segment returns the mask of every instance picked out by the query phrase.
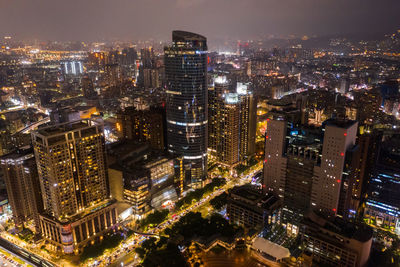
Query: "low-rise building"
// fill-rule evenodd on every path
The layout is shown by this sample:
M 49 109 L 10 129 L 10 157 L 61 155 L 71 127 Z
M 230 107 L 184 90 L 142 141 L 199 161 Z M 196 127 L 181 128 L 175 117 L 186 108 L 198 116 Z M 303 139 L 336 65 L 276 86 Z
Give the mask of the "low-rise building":
M 238 187 L 234 187 L 230 192 L 228 197 L 227 212 L 230 222 L 239 225 L 249 228 L 263 227 L 279 221 L 279 209 L 281 204 L 278 198 L 271 194 L 263 195 L 260 191 L 249 185 L 245 185 Z
M 306 247 L 306 250 L 312 254 L 313 261 L 318 263 L 322 266 L 348 266 L 361 267 L 366 266 L 369 258 L 372 242 L 372 235 L 373 231 L 370 227 L 363 225 L 358 225 L 344 220 L 338 217 L 329 218 L 311 212 L 303 221 L 300 227 L 300 235 Z
M 118 212 L 117 214 L 116 202 L 111 200 L 106 200 L 70 217 L 60 218 L 56 218 L 44 213 L 40 215 L 40 223 L 43 235 L 49 243 L 55 246 L 55 248 L 62 248 L 63 252 L 69 254 L 74 252 L 77 253 L 81 252 L 88 243 L 92 241 L 101 241 L 104 234 L 112 229 L 117 224 Z
M 182 165 L 179 158 L 174 157 L 163 151 L 151 149 L 149 145 L 136 144 L 131 141 L 124 141 L 119 144 L 113 144 L 109 149 L 110 160 L 112 163 L 109 167 L 110 190 L 112 197 L 120 201 L 126 202 L 132 205 L 133 215 L 137 218 L 141 218 L 150 211 L 150 207 L 155 208 L 162 208 L 167 202 L 170 203 L 177 200 L 181 185 L 179 177 L 184 177 L 181 174 Z M 124 147 L 132 147 L 125 151 Z M 121 150 L 117 148 L 123 146 Z

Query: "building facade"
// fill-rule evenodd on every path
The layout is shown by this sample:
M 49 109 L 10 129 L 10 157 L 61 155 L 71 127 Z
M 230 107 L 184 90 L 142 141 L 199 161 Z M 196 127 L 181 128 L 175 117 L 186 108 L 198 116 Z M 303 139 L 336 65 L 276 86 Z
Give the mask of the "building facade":
M 234 224 L 243 226 L 247 228 L 261 228 L 279 222 L 280 218 L 279 210 L 281 203 L 277 197 L 271 194 L 264 195 L 260 192 L 251 186 L 245 185 L 246 186 L 234 187 L 229 194 L 227 204 L 227 212 L 230 222 Z
M 359 267 L 368 266 L 368 261 L 371 249 L 372 241 L 372 230 L 370 227 L 363 225 L 351 224 L 339 218 L 329 220 L 315 214 L 311 214 L 303 221 L 300 227 L 300 236 L 303 241 L 305 246 L 305 250 L 311 253 L 313 261 L 322 266 L 348 266 Z
M 165 48 L 165 70 L 167 90 L 167 141 L 169 151 L 183 157 L 187 178 L 187 182 L 193 187 L 201 187 L 207 175 L 207 129 L 208 125 L 207 86 L 207 47 L 206 38 L 198 34 L 180 31 L 173 31 L 172 36 L 173 42 L 171 46 Z
M 223 105 L 224 94 L 229 92 L 228 86 L 229 84 L 226 76 L 218 76 L 213 79 L 213 83 L 208 89 L 208 147 L 209 151 L 212 156 L 216 157 L 218 156 L 217 147 L 219 134 L 221 133 L 219 117 L 220 117 L 220 113 Z
M 216 160 L 216 161 L 229 167 L 232 167 L 241 162 L 245 162 L 249 157 L 255 153 L 256 110 L 256 102 L 254 97 L 248 88 L 248 84 L 241 83 L 237 83 L 234 93 L 230 92 L 228 80 L 226 76 L 221 75 L 214 78 L 214 84 L 209 89 L 209 120 L 209 149 L 210 153 Z
M 31 219 L 35 222 L 36 232 L 40 233 L 39 212 L 42 212 L 43 207 L 37 171 L 33 151 L 28 148 L 24 149 L 19 149 L 11 153 L 5 155 L 0 158 L 0 165 L 2 169 L 6 186 L 9 203 L 11 207 L 14 222 L 17 227 L 23 227 L 26 222 Z
M 400 153 L 400 137 L 398 133 L 383 132 L 385 133 L 378 133 L 376 149 L 376 154 L 372 162 L 373 166 L 369 176 L 369 183 L 367 196 L 365 200 L 364 219 L 366 222 L 377 227 L 389 230 L 398 234 L 400 233 L 400 198 L 398 193 L 400 189 Z
M 160 111 L 152 109 L 148 110 L 136 110 L 131 107 L 127 107 L 124 111 L 117 114 L 118 120 L 121 124 L 123 136 L 127 139 L 150 144 L 152 148 L 157 149 L 164 150 L 164 122 L 163 115 Z
M 241 160 L 246 160 L 255 153 L 255 146 L 257 115 L 257 101 L 254 95 L 250 90 L 249 83 L 244 83 L 238 82 L 237 85 L 236 92 L 237 92 L 240 105 L 240 145 L 239 152 Z
M 85 235 L 80 239 L 77 231 L 81 231 L 77 227 L 98 216 L 102 217 L 116 214 L 115 205 L 110 199 L 109 188 L 106 169 L 105 146 L 103 126 L 96 122 L 89 120 L 82 120 L 67 123 L 44 127 L 32 132 L 32 139 L 38 171 L 44 206 L 44 213 L 40 216 L 42 231 L 47 240 L 66 253 L 78 252 L 91 240 L 98 238 L 108 229 L 115 224 L 117 220 L 111 220 L 112 223 L 98 229 L 91 234 Z M 91 231 L 91 225 L 84 226 Z M 65 227 L 71 230 L 67 234 Z M 100 226 L 103 220 L 99 219 Z
M 323 210 L 336 215 L 341 204 L 340 199 L 343 190 L 347 188 L 348 184 L 344 185 L 343 179 L 346 168 L 346 154 L 353 154 L 349 151 L 354 148 L 357 134 L 357 122 L 349 121 L 327 120 L 321 128 L 295 127 L 283 117 L 277 116 L 267 122 L 264 168 L 264 181 L 263 188 L 264 192 L 273 192 L 284 200 L 284 209 L 297 216 L 303 214 L 309 209 Z

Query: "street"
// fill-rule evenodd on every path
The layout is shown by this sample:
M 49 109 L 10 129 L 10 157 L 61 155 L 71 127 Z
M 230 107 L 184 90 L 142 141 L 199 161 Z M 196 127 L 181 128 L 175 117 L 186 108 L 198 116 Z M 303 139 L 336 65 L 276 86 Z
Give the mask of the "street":
M 134 266 L 141 260 L 135 253 L 134 249 L 140 245 L 145 239 L 150 238 L 147 236 L 142 236 L 135 233 L 131 238 L 121 243 L 121 245 L 113 250 L 113 251 L 102 256 L 101 259 L 97 259 L 89 262 L 88 266 L 105 266 L 112 262 L 112 266 Z M 190 206 L 185 209 L 173 214 L 169 219 L 159 225 L 155 228 L 148 231 L 147 234 L 158 234 L 165 230 L 168 227 L 172 225 L 188 213 L 192 211 L 197 211 L 205 206 L 211 199 L 236 186 L 239 186 L 251 182 L 252 177 L 262 170 L 262 164 L 257 164 L 250 173 L 240 178 L 229 180 L 227 182 L 223 187 L 209 194 L 196 203 Z

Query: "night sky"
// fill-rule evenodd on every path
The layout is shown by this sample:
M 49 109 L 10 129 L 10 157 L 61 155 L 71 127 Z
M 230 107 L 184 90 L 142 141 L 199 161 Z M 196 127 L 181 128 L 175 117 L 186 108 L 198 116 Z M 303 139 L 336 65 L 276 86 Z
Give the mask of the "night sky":
M 35 38 L 49 40 L 84 40 L 89 41 L 107 39 L 114 39 L 133 40 L 151 38 L 169 40 L 172 29 L 181 29 L 197 32 L 205 35 L 209 38 L 253 38 L 268 34 L 283 35 L 291 34 L 302 35 L 326 35 L 344 33 L 388 33 L 400 28 L 400 0 L 215 0 L 63 0 L 0 0 L 0 35 L 10 35 L 20 39 Z

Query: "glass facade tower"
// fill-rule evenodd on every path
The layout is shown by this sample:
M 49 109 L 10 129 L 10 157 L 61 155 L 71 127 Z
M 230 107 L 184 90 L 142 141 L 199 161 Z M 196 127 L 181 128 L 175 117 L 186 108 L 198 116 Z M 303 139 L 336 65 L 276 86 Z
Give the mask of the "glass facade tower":
M 167 129 L 168 151 L 183 156 L 183 162 L 185 166 L 186 180 L 193 188 L 201 187 L 207 175 L 207 129 L 208 125 L 207 94 L 207 47 L 206 38 L 200 35 L 193 33 L 181 31 L 173 31 L 172 36 L 173 41 L 171 46 L 165 48 L 165 70 L 167 85 Z

